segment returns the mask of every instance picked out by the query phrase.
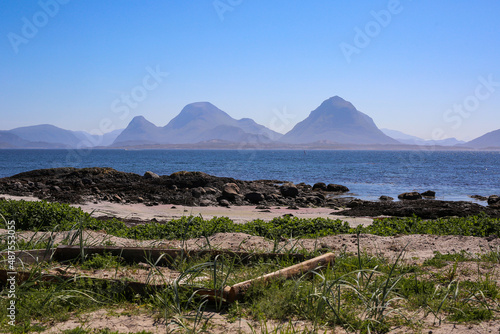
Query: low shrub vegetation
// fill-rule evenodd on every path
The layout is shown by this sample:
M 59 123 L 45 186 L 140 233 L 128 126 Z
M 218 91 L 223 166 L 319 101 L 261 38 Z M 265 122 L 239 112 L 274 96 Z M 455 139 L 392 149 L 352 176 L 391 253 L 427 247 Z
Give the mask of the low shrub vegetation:
M 455 217 L 426 220 L 416 217 L 375 219 L 371 225 L 367 226 L 350 227 L 349 223 L 336 219 L 320 218 L 306 219 L 288 216 L 279 217 L 267 222 L 259 219 L 242 224 L 237 224 L 226 217 L 217 217 L 207 220 L 200 217 L 184 217 L 166 222 L 152 222 L 129 227 L 123 222 L 117 219 L 99 220 L 77 208 L 64 204 L 41 201 L 35 202 L 7 200 L 0 200 L 0 213 L 8 220 L 14 220 L 18 231 L 26 230 L 39 231 L 65 231 L 81 227 L 91 230 L 105 230 L 108 234 L 122 237 L 142 240 L 151 239 L 185 239 L 211 236 L 216 233 L 239 232 L 265 237 L 274 240 L 284 238 L 313 238 L 330 235 L 364 233 L 385 236 L 391 236 L 405 234 L 424 234 L 474 236 L 482 237 L 496 235 L 500 235 L 500 218 L 491 218 L 485 215 L 465 217 Z

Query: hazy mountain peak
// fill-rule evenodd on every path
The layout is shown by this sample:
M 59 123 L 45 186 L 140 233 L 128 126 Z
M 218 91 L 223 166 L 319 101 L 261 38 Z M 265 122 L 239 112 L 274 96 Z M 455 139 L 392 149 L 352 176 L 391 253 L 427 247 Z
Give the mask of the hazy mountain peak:
M 128 125 L 116 138 L 113 143 L 115 146 L 119 143 L 149 144 L 157 142 L 159 140 L 160 136 L 159 137 L 160 128 L 148 121 L 145 117 L 141 116 L 135 116 Z
M 313 110 L 306 119 L 299 123 L 290 131 L 281 138 L 283 142 L 298 144 L 328 141 L 336 143 L 347 144 L 367 145 L 376 144 L 399 144 L 397 141 L 387 136 L 379 130 L 371 118 L 367 115 L 359 111 L 349 102 L 338 96 L 334 96 L 322 102 L 320 106 Z
M 228 114 L 218 108 L 210 102 L 197 102 L 186 105 L 176 117 L 169 122 L 165 128 L 179 129 L 188 125 L 193 122 L 207 122 L 214 125 L 220 123 L 226 123 L 232 119 Z
M 130 122 L 128 127 L 126 128 L 132 128 L 147 127 L 152 126 L 156 127 L 153 123 L 149 122 L 145 117 L 141 116 L 135 116 Z
M 33 126 L 19 127 L 8 131 L 25 140 L 31 142 L 43 142 L 53 144 L 63 145 L 69 147 L 75 147 L 80 143 L 80 139 L 75 136 L 72 131 L 66 130 L 50 124 L 42 124 Z
M 206 114 L 211 115 L 215 114 L 222 115 L 227 117 L 231 117 L 228 114 L 221 110 L 211 103 L 209 102 L 194 102 L 196 103 L 191 103 L 187 105 L 183 108 L 179 114 L 180 115 L 178 116 L 187 114 L 193 116 L 198 116 Z
M 487 133 L 464 144 L 464 146 L 474 148 L 487 148 L 500 147 L 500 129 L 499 129 Z
M 351 103 L 336 95 L 322 102 L 324 103 L 320 104 L 323 106 L 327 106 L 329 105 L 338 108 L 343 108 L 356 109 Z

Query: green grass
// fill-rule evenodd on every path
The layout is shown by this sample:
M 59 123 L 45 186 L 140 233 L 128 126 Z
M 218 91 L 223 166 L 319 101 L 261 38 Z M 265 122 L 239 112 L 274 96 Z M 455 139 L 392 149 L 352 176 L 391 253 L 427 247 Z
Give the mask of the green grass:
M 393 218 L 375 219 L 371 225 L 364 228 L 362 233 L 368 233 L 387 236 L 403 234 L 422 234 L 445 235 L 450 235 L 473 236 L 482 237 L 494 235 L 500 235 L 500 219 L 496 218 L 491 218 L 484 214 L 478 216 L 441 218 L 430 220 L 424 220 L 418 217 L 400 218 Z
M 124 264 L 124 259 L 118 256 L 114 256 L 108 253 L 101 254 L 95 253 L 97 254 L 92 254 L 79 266 L 83 269 L 114 269 L 119 267 Z
M 434 252 L 434 256 L 431 258 L 424 261 L 423 264 L 425 266 L 431 266 L 437 268 L 442 268 L 448 265 L 449 262 L 461 262 L 478 261 L 479 259 L 472 254 L 462 250 L 458 253 L 443 254 L 438 251 Z
M 0 212 L 7 221 L 15 220 L 17 231 L 27 230 L 42 231 L 65 231 L 80 228 L 92 230 L 104 230 L 110 235 L 141 240 L 152 239 L 182 239 L 207 237 L 216 233 L 233 232 L 241 232 L 276 240 L 284 238 L 314 238 L 328 235 L 366 233 L 387 236 L 406 234 L 460 235 L 467 236 L 481 236 L 500 235 L 500 219 L 482 215 L 478 216 L 442 218 L 433 220 L 424 220 L 416 217 L 375 219 L 372 225 L 353 228 L 346 222 L 324 218 L 304 219 L 288 216 L 276 218 L 268 222 L 258 219 L 242 224 L 237 224 L 226 217 L 216 217 L 206 220 L 201 217 L 184 217 L 163 223 L 153 222 L 130 227 L 116 219 L 104 221 L 98 220 L 80 209 L 57 203 L 0 200 Z
M 284 323 L 297 320 L 307 320 L 312 331 L 340 326 L 349 331 L 365 333 L 373 332 L 383 333 L 395 326 L 418 326 L 418 321 L 410 315 L 416 313 L 426 313 L 437 320 L 469 323 L 493 319 L 500 310 L 500 298 L 499 289 L 491 275 L 481 275 L 476 281 L 464 281 L 453 278 L 445 283 L 439 275 L 430 275 L 426 267 L 405 264 L 400 260 L 392 261 L 365 253 L 357 254 L 340 253 L 333 265 L 290 280 L 277 279 L 267 284 L 262 283 L 253 285 L 242 300 L 229 306 L 208 301 L 202 297 L 191 294 L 194 289 L 185 289 L 179 283 L 180 279 L 159 290 L 152 290 L 142 295 L 131 293 L 119 281 L 105 283 L 82 278 L 50 284 L 39 281 L 35 275 L 30 281 L 19 286 L 17 303 L 18 319 L 24 319 L 16 326 L 19 333 L 35 331 L 32 320 L 41 321 L 41 327 L 51 321 L 63 321 L 75 315 L 103 308 L 118 307 L 127 309 L 140 307 L 153 313 L 181 332 L 196 332 L 207 328 L 211 318 L 205 314 L 207 309 L 222 311 L 235 321 L 240 318 L 254 319 L 264 324 L 271 318 Z M 211 261 L 204 259 L 190 259 L 174 264 L 171 268 L 181 270 L 181 278 L 192 278 L 187 282 L 195 286 L 215 288 L 253 277 L 293 264 L 293 260 L 260 260 L 247 264 L 227 258 L 220 257 Z M 90 256 L 82 265 L 92 268 L 123 266 L 119 257 L 104 256 Z M 4 320 L 7 298 L 0 298 L 0 318 Z M 75 329 L 73 333 L 100 333 L 87 330 L 83 328 Z M 208 277 L 205 282 L 195 281 L 195 277 Z M 5 319 L 0 328 L 8 328 Z

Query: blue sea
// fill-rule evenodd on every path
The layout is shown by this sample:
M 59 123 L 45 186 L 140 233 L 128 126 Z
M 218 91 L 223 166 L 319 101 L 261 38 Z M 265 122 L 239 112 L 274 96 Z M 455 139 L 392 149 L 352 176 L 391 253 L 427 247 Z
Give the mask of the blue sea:
M 111 167 L 117 170 L 142 174 L 149 170 L 161 175 L 166 175 L 179 171 L 199 171 L 218 176 L 224 176 L 247 180 L 270 179 L 312 184 L 319 182 L 342 184 L 350 188 L 351 192 L 346 195 L 373 201 L 383 194 L 396 198 L 401 192 L 435 190 L 437 199 L 474 201 L 468 196 L 476 194 L 486 196 L 500 193 L 500 152 L 410 151 L 330 151 L 313 150 L 309 151 L 287 150 L 78 150 L 0 150 L 0 177 L 6 177 L 22 172 L 36 169 L 68 166 L 73 167 Z

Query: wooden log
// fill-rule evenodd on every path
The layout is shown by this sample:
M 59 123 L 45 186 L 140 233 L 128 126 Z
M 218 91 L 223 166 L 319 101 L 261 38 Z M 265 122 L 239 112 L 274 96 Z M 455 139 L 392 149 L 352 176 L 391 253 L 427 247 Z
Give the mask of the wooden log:
M 26 271 L 11 271 L 3 269 L 0 269 L 0 284 L 6 284 L 8 278 L 16 277 L 14 278 L 17 285 L 29 280 L 51 283 L 74 282 L 80 279 L 91 280 L 95 282 L 98 282 L 110 284 L 119 284 L 123 285 L 124 289 L 132 291 L 134 293 L 145 294 L 154 289 L 160 290 L 165 288 L 165 284 L 153 284 L 131 281 L 127 281 L 109 278 L 99 278 L 87 276 L 71 274 L 60 274 L 38 273 L 34 273 Z
M 49 262 L 56 250 L 55 248 L 51 248 L 47 250 L 43 249 L 29 250 L 5 251 L 0 252 L 0 262 L 6 262 L 9 254 L 15 256 L 15 262 L 14 267 L 21 267 L 26 264 L 31 264 L 43 262 Z
M 86 246 L 84 249 L 84 254 L 89 255 L 97 253 L 100 254 L 109 253 L 115 256 L 121 256 L 126 262 L 131 263 L 145 262 L 150 261 L 154 263 L 163 255 L 162 260 L 158 265 L 163 265 L 171 263 L 177 258 L 182 256 L 191 257 L 201 257 L 209 255 L 212 259 L 219 255 L 240 259 L 244 263 L 248 262 L 252 259 L 258 258 L 262 258 L 266 260 L 280 258 L 290 258 L 301 261 L 307 259 L 303 254 L 293 253 L 288 254 L 276 253 L 259 253 L 239 251 L 223 250 L 193 250 L 171 249 L 136 247 L 102 246 Z M 78 259 L 81 253 L 79 246 L 69 246 L 63 245 L 58 247 L 54 255 L 54 259 L 58 261 L 70 261 Z
M 272 279 L 281 278 L 289 278 L 300 275 L 306 272 L 314 269 L 320 266 L 334 263 L 335 259 L 335 255 L 332 253 L 327 253 L 314 258 L 289 267 L 284 268 L 274 272 L 253 279 L 238 283 L 230 287 L 226 287 L 224 291 L 225 298 L 227 302 L 231 303 L 240 298 L 241 298 L 252 285 L 258 282 L 267 282 Z

